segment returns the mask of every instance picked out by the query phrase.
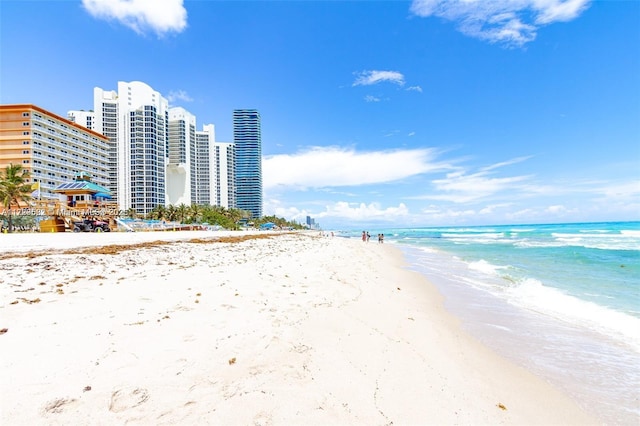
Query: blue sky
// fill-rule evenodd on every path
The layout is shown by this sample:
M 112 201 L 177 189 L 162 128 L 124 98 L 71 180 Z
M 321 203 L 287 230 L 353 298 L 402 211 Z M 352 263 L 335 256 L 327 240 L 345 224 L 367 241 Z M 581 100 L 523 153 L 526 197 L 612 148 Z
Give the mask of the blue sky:
M 262 118 L 264 213 L 302 221 L 309 214 L 325 228 L 351 228 L 634 220 L 640 219 L 640 1 L 543 0 L 289 1 L 88 0 L 26 1 L 1 0 L 0 7 L 0 103 L 33 103 L 65 117 L 68 110 L 92 108 L 93 87 L 116 90 L 118 81 L 143 81 L 169 99 L 172 106 L 181 106 L 196 115 L 198 126 L 215 123 L 218 142 L 232 142 L 232 109 L 257 107 Z

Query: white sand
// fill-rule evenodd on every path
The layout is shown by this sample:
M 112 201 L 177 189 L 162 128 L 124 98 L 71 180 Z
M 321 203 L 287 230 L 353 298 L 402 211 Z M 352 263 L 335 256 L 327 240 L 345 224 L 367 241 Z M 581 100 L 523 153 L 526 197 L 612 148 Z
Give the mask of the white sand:
M 443 310 L 440 295 L 420 275 L 403 269 L 401 254 L 395 247 L 355 239 L 323 238 L 314 234 L 264 234 L 272 237 L 233 243 L 193 243 L 186 240 L 216 236 L 215 232 L 0 235 L 0 327 L 9 330 L 0 336 L 0 425 L 67 424 L 349 424 L 596 424 L 568 398 L 539 378 L 501 358 L 462 332 L 455 320 Z M 182 242 L 123 251 L 116 254 L 62 254 L 64 248 L 161 240 Z M 25 251 L 44 249 L 46 254 L 24 256 Z

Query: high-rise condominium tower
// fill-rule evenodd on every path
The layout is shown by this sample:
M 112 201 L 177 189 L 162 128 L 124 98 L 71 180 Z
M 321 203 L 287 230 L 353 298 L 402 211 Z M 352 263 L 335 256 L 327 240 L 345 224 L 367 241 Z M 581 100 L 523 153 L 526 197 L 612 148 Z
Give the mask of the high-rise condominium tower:
M 168 151 L 168 160 L 166 180 L 167 194 L 167 204 L 176 205 L 184 204 L 188 205 L 195 204 L 196 184 L 196 117 L 181 107 L 169 108 L 169 132 L 167 141 Z
M 168 154 L 167 142 L 169 130 L 168 101 L 144 82 L 118 82 L 118 91 L 107 92 L 99 88 L 94 89 L 95 130 L 110 139 L 109 157 L 110 171 L 109 188 L 115 196 L 121 209 L 126 210 L 132 207 L 139 214 L 145 214 L 158 205 L 165 205 L 166 186 L 165 165 Z
M 236 163 L 236 208 L 250 212 L 253 218 L 258 218 L 262 216 L 262 161 L 260 116 L 258 111 L 254 109 L 238 109 L 233 111 L 233 135 L 235 147 Z
M 235 195 L 235 147 L 233 143 L 215 142 L 215 128 L 213 124 L 203 125 L 203 130 L 196 132 L 195 175 L 196 183 L 194 195 L 196 204 L 207 204 L 231 208 L 235 208 L 236 204 Z
M 107 154 L 108 168 L 108 179 L 107 188 L 111 191 L 112 199 L 117 202 L 122 209 L 122 204 L 119 199 L 118 192 L 118 112 L 117 91 L 111 91 L 108 92 L 96 87 L 94 90 L 94 106 L 93 129 L 107 137 L 109 141 Z M 70 111 L 68 115 L 73 114 Z
M 135 209 L 137 214 L 145 215 L 159 205 L 212 205 L 246 210 L 255 218 L 262 216 L 261 130 L 259 112 L 253 108 L 233 111 L 234 142 L 216 142 L 214 124 L 204 125 L 201 131 L 196 131 L 196 117 L 182 107 L 170 107 L 167 99 L 142 81 L 124 82 L 120 81 L 116 90 L 108 91 L 94 87 L 94 111 L 75 110 L 67 112 L 70 122 L 81 124 L 108 138 L 102 157 L 106 165 L 106 186 L 121 210 Z

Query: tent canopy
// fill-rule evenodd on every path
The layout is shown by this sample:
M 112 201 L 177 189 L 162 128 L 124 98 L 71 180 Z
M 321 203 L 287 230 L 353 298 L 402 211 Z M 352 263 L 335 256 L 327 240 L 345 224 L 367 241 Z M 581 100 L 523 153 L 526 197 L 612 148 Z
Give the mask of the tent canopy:
M 58 185 L 53 191 L 57 193 L 93 193 L 91 194 L 99 193 L 108 194 L 111 192 L 109 190 L 95 183 L 88 181 L 73 181 Z

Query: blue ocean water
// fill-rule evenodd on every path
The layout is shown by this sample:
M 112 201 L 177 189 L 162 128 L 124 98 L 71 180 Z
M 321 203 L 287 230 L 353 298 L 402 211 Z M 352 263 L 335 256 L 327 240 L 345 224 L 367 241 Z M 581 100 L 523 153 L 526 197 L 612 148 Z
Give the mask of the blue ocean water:
M 373 235 L 384 232 L 384 242 L 398 244 L 413 269 L 425 275 L 444 295 L 447 309 L 462 320 L 463 326 L 473 335 L 498 352 L 556 385 L 570 395 L 586 410 L 607 424 L 640 424 L 640 222 L 595 223 L 394 229 L 376 229 L 368 231 Z M 378 243 L 373 236 L 369 244 Z

